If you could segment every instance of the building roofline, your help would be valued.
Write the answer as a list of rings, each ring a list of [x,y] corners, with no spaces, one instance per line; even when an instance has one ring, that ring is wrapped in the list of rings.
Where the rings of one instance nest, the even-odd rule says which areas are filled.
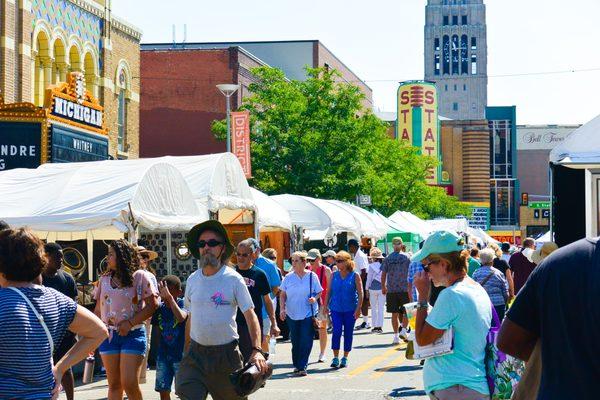
[[[247,50],[240,46],[233,46],[213,48],[194,48],[184,47],[188,43],[179,43],[175,45],[178,47],[164,48],[141,48],[142,53],[143,52],[158,51],[162,52],[171,51],[213,51],[218,50],[227,51],[232,48],[236,49],[240,52],[252,59],[258,63],[270,67],[270,65]]]
[[[350,72],[355,76],[357,77],[360,82],[364,85],[372,92],[372,88],[363,80],[350,68],[342,61],[326,46],[321,41],[317,40],[316,42],[321,45],[341,64]]]

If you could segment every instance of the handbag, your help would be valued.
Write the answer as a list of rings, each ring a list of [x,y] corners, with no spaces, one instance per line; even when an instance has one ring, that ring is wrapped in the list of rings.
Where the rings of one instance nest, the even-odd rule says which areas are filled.
[[[498,348],[496,343],[500,328],[500,320],[492,304],[491,306],[492,314],[492,323],[486,338],[485,358],[486,376],[491,398],[493,400],[510,400],[525,370],[524,362],[516,358],[501,352]]]
[[[318,313],[314,313],[313,309],[313,305],[311,304],[311,315],[313,327],[315,330],[319,330],[322,326],[321,321],[315,316],[319,314]],[[312,297],[312,272],[309,272],[309,283],[309,298]]]
[[[273,370],[273,365],[271,361],[267,359],[267,371],[264,375],[260,371],[253,363],[248,363],[242,368],[230,374],[229,378],[234,387],[234,389],[238,396],[243,397],[247,396],[255,392],[265,386],[267,380],[272,376]]]

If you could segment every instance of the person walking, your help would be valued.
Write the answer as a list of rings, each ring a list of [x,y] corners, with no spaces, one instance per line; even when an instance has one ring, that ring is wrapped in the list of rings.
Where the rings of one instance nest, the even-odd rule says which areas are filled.
[[[143,399],[139,384],[140,371],[146,352],[147,340],[144,322],[152,317],[159,304],[158,298],[159,294],[157,289],[152,283],[145,272],[139,270],[139,256],[135,248],[125,240],[121,239],[110,243],[107,259],[108,265],[108,272],[99,279],[94,295],[96,302],[95,312],[102,320],[109,331],[109,338],[100,344],[99,351],[107,374],[108,386],[108,400],[121,399],[124,391],[131,400]]]
[[[280,296],[281,308],[281,319],[285,319],[289,327],[292,346],[292,360],[295,374],[299,376],[306,376],[308,361],[312,349],[314,332],[313,319],[317,312],[317,303],[323,290],[315,273],[306,269],[306,260],[307,254],[303,252],[295,252],[291,255],[293,271],[286,275],[282,283]]]
[[[384,318],[385,299],[382,293],[382,279],[381,262],[384,258],[380,249],[376,247],[372,247],[369,255],[370,261],[368,269],[366,286],[369,293],[372,317],[372,332],[382,333],[383,322]]]
[[[330,269],[321,263],[321,254],[319,250],[315,248],[308,251],[307,256],[307,260],[310,265],[310,270],[318,276],[320,285],[324,289],[319,300],[318,305],[321,309],[318,314],[317,322],[319,326],[318,332],[320,345],[320,351],[318,359],[318,363],[326,362],[325,352],[327,348],[327,324],[328,316],[323,306],[323,302],[326,298],[328,283],[330,281],[332,273]]]
[[[523,242],[521,250],[513,254],[509,259],[509,263],[514,279],[514,288],[515,294],[518,294],[521,289],[525,284],[529,276],[534,270],[536,265],[532,261],[532,255],[535,249],[535,240],[531,238],[526,238]]]
[[[185,353],[176,376],[176,394],[183,400],[205,400],[210,394],[213,399],[241,400],[248,397],[238,396],[229,378],[230,374],[243,367],[243,359],[238,347],[239,337],[235,320],[238,308],[242,311],[252,339],[253,352],[249,360],[264,374],[267,370],[266,359],[269,355],[262,351],[260,326],[249,291],[241,275],[227,265],[234,249],[225,229],[219,221],[208,220],[193,227],[187,235],[187,244],[191,253],[198,261],[198,269],[188,277],[185,290],[184,305],[189,314],[186,330]]]
[[[40,286],[42,272],[47,263],[43,242],[27,229],[14,229],[7,228],[0,230],[0,399],[58,399],[60,385],[64,376],[71,367],[83,359],[99,345],[108,335],[107,329],[98,317],[68,297],[52,288]],[[58,354],[63,339],[68,331],[81,337],[56,362],[52,361],[53,355]],[[59,259],[53,259],[55,269]]]
[[[600,352],[600,306],[600,238],[585,238],[556,250],[541,262],[535,269],[509,309],[501,327],[497,343],[499,350],[525,361],[529,361],[537,342],[541,343],[541,366],[539,386],[531,389],[539,389],[537,399],[598,399],[598,377],[600,377],[600,364],[597,357]]]
[[[532,261],[536,264],[536,267],[540,265],[542,261],[552,253],[558,249],[558,245],[553,242],[545,242],[541,247],[533,252],[531,257]]]
[[[414,281],[418,294],[418,302],[416,319],[415,338],[418,345],[423,346],[431,344],[440,338],[447,329],[453,329],[453,353],[428,358],[423,368],[424,389],[432,400],[489,400],[490,396],[486,376],[485,360],[486,338],[491,325],[492,311],[489,298],[484,289],[467,275],[467,261],[468,253],[464,250],[464,240],[454,232],[440,231],[431,234],[426,240],[422,249],[413,256],[412,260],[422,262],[425,270],[416,274]],[[440,293],[435,306],[429,311],[428,299],[431,281],[437,286],[446,286]]]
[[[404,341],[408,340],[408,323],[404,306],[409,302],[408,287],[408,271],[410,260],[407,255],[401,252],[403,242],[400,237],[396,237],[391,240],[394,251],[383,260],[382,267],[382,292],[386,297],[386,306],[387,312],[392,314],[392,324],[394,335],[392,343],[395,345],[400,343],[400,336]]]
[[[271,291],[269,283],[266,274],[260,269],[253,264],[256,256],[253,245],[251,240],[246,239],[238,243],[236,255],[238,263],[235,267],[236,272],[242,276],[247,287],[253,302],[255,313],[257,317],[262,331],[263,323],[263,314],[262,309],[266,307],[268,317],[271,322],[271,334],[276,337],[279,333],[275,319],[273,303],[269,295]],[[252,347],[252,339],[243,314],[241,310],[237,310],[236,320],[239,338],[239,347],[245,362],[248,362],[253,352]]]
[[[492,266],[497,269],[504,274],[507,281],[509,290],[509,294],[507,304],[514,299],[515,295],[514,288],[514,281],[512,272],[509,265],[508,261],[503,258],[504,253],[499,246],[495,243],[491,243],[487,246],[494,251],[495,255]]]
[[[78,295],[76,283],[73,277],[62,269],[64,256],[61,246],[57,243],[47,243],[44,247],[44,249],[48,262],[42,274],[42,286],[53,288],[76,302]],[[53,358],[55,364],[63,357],[76,342],[76,336],[71,332],[67,330],[60,344],[55,350]],[[70,367],[63,376],[61,383],[66,395],[67,400],[73,400],[74,396],[74,377]]]
[[[509,290],[508,283],[503,273],[494,267],[493,266],[495,255],[494,251],[490,248],[485,248],[480,253],[480,257],[481,267],[476,270],[472,278],[482,286],[488,294],[500,321],[504,318],[506,307],[509,297]]]
[[[369,301],[368,293],[366,290],[366,282],[368,266],[368,258],[364,252],[360,248],[358,240],[354,239],[350,239],[348,242],[348,249],[354,260],[355,267],[360,275],[363,287],[363,293],[365,293],[361,306],[362,319],[362,323],[355,328],[357,329],[370,329],[371,327],[368,319]]]
[[[332,344],[332,348],[334,355],[331,365],[332,368],[346,368],[348,361],[348,356],[352,348],[354,328],[355,321],[359,318],[361,312],[360,306],[363,295],[361,276],[355,271],[355,267],[350,254],[344,251],[339,251],[336,256],[336,263],[338,267],[338,271],[334,272],[332,278],[329,283],[325,303],[331,312],[333,324]],[[344,355],[340,361],[339,357],[341,337],[343,332],[344,338]]]
[[[510,259],[511,255],[510,250],[511,250],[511,246],[510,243],[506,242],[502,242],[500,246],[502,253],[502,254],[501,258],[508,263]]]
[[[478,247],[473,247],[470,251],[470,256],[468,260],[468,277],[472,277],[474,272],[481,266],[480,257],[480,251]]]
[[[330,268],[331,271],[334,272],[338,269],[337,268],[335,261],[336,253],[334,250],[328,250],[323,254],[324,262],[325,260],[325,265]]]
[[[179,367],[182,357],[185,338],[185,332],[186,322],[188,314],[184,307],[184,302],[181,297],[183,293],[180,279],[176,276],[172,275],[168,275],[162,278],[159,287],[160,295],[162,303],[154,315],[156,318],[160,333],[158,349],[156,359],[156,367],[155,390],[159,393],[161,400],[171,400],[170,394],[173,381]]]

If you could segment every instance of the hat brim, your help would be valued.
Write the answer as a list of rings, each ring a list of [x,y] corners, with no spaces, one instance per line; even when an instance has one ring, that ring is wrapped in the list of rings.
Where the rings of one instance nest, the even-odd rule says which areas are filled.
[[[234,247],[229,238],[226,230],[220,222],[216,220],[207,220],[193,227],[188,234],[187,239],[187,244],[190,252],[196,259],[200,258],[199,250],[197,246],[198,238],[204,231],[209,230],[217,233],[221,235],[225,242],[225,254],[226,258],[230,257],[234,251]]]
[[[422,248],[421,250],[417,251],[411,258],[411,261],[414,262],[419,262],[421,261],[430,255],[430,253],[425,251],[424,252]]]
[[[159,256],[157,252],[150,250],[144,250],[139,253],[141,254],[146,254],[148,257],[148,261],[151,261],[155,259]]]
[[[537,265],[538,265],[543,261],[544,257],[541,253],[541,249],[533,252],[531,256],[531,260]]]

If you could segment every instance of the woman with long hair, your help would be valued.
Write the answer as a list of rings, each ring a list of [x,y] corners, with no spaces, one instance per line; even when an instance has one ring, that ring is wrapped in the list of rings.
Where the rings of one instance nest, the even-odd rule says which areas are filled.
[[[121,400],[124,391],[131,400],[143,399],[139,386],[139,374],[146,350],[147,343],[144,323],[154,312],[158,307],[158,292],[146,273],[139,269],[139,262],[138,253],[134,247],[125,240],[120,239],[110,244],[108,254],[108,272],[100,278],[95,294],[96,304],[95,312],[103,320],[109,331],[109,337],[99,346],[99,351],[106,370],[109,389],[108,400]]]
[[[293,271],[286,275],[281,286],[280,301],[281,305],[280,314],[281,319],[285,319],[289,327],[292,346],[292,359],[294,367],[294,373],[299,376],[307,376],[308,359],[312,349],[313,344],[314,328],[312,319],[318,312],[317,302],[321,295],[322,289],[316,274],[306,269],[307,253],[298,251],[291,255]]]
[[[361,306],[363,298],[363,290],[362,281],[360,275],[354,271],[355,266],[351,256],[347,251],[341,251],[336,254],[335,259],[338,269],[329,280],[325,304],[326,312],[328,307],[331,312],[333,326],[332,341],[332,348],[334,355],[331,365],[334,368],[343,368],[347,366],[347,359],[352,346],[354,327],[355,322],[361,314]],[[344,336],[344,356],[340,361],[339,356],[342,331]]]
[[[467,263],[468,253],[464,248],[464,239],[452,232],[439,231],[431,234],[426,240],[422,249],[413,256],[412,261],[420,261],[423,265],[423,271],[417,273],[413,281],[418,293],[415,338],[418,345],[423,346],[431,344],[442,336],[446,330],[453,329],[453,352],[428,359],[423,368],[423,375],[425,391],[432,399],[489,400],[489,391],[486,378],[485,359],[486,338],[491,325],[492,315],[492,305],[484,288],[467,275]],[[433,308],[429,311],[428,299],[432,280],[435,287],[444,286]]]

